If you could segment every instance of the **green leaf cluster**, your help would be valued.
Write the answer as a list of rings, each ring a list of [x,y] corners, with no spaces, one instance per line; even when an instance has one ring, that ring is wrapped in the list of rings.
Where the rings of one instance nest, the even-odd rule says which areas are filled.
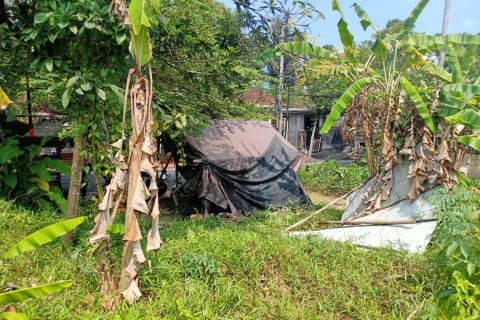
[[[478,209],[480,205],[480,198],[477,191],[479,186],[478,181],[463,178],[461,184],[456,186],[451,192],[444,190],[439,192],[435,203],[438,209],[440,222],[433,235],[431,254],[432,264],[436,271],[442,275],[442,286],[435,295],[436,305],[436,315],[438,319],[472,319],[479,316],[480,303],[480,213]]]
[[[61,160],[47,157],[39,158],[37,157],[42,149],[43,144],[48,140],[44,138],[41,145],[34,145],[27,147],[21,147],[17,138],[8,138],[0,143],[0,191],[4,196],[15,197],[20,197],[20,201],[32,204],[49,205],[47,199],[58,205],[61,210],[66,210],[66,201],[60,188],[52,183],[52,172],[63,173],[61,174],[70,175],[70,167]]]

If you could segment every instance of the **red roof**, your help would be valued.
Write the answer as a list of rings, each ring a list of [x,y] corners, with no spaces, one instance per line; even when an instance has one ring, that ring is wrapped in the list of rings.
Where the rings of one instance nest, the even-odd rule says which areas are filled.
[[[271,106],[275,105],[275,98],[272,96],[266,93],[262,90],[258,88],[254,87],[248,89],[241,97],[242,100],[258,105],[263,106]]]

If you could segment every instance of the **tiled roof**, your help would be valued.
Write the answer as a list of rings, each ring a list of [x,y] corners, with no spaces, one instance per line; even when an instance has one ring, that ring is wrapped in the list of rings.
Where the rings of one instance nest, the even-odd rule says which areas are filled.
[[[264,106],[271,106],[275,105],[275,98],[272,96],[266,93],[262,90],[258,88],[253,87],[249,89],[241,96],[242,101],[243,100],[257,105]]]

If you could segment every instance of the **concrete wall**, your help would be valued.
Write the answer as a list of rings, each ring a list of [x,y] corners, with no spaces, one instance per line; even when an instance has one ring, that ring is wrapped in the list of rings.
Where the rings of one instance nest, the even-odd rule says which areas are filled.
[[[466,154],[464,158],[464,161],[468,163],[467,168],[467,176],[474,178],[480,179],[480,154],[476,153],[477,154],[470,153],[472,154]]]
[[[36,136],[42,136],[53,135],[58,131],[61,129],[61,123],[59,118],[54,116],[39,116],[35,118],[35,120],[34,124],[33,124]]]
[[[289,123],[288,128],[287,139],[290,143],[296,147],[297,147],[298,141],[298,132],[305,129],[304,126],[304,119],[305,115],[302,113],[291,113],[293,114],[289,114]]]

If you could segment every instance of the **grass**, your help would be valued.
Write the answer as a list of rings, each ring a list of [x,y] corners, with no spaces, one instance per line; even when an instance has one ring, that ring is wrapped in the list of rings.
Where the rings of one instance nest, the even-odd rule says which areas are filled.
[[[90,224],[83,225],[78,231],[76,245],[65,249],[59,241],[10,260],[0,259],[0,289],[9,281],[21,287],[68,279],[74,280],[74,286],[46,299],[26,301],[15,306],[19,312],[24,312],[34,319],[290,319],[394,319],[405,318],[431,294],[432,275],[422,256],[387,250],[365,250],[352,245],[313,239],[300,240],[283,235],[282,229],[312,211],[291,208],[259,212],[252,218],[245,218],[233,224],[214,218],[197,221],[175,220],[162,227],[161,234],[164,244],[158,252],[145,254],[151,262],[151,268],[146,264],[141,272],[141,282],[144,298],[132,306],[122,303],[112,312],[102,312],[98,278],[95,269],[95,258],[91,256],[87,240]],[[43,211],[33,212],[0,200],[0,252],[6,252],[10,246],[23,236],[59,219],[58,213]],[[121,239],[117,236],[113,241],[112,253],[118,263],[121,253]],[[330,210],[318,218],[324,220],[339,217],[340,211]],[[92,213],[84,211],[93,221]]]
[[[305,187],[322,193],[326,195],[342,195],[350,191],[368,179],[369,175],[368,168],[352,163],[346,166],[342,166],[341,164],[334,160],[329,159],[321,163],[308,165],[299,170],[297,174],[301,182]]]

